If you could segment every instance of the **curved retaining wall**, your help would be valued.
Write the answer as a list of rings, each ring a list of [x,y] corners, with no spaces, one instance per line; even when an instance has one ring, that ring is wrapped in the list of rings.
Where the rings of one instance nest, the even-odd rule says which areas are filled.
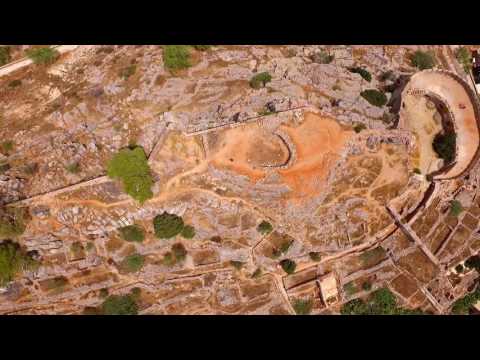
[[[454,163],[449,166],[445,167],[441,173],[432,174],[434,180],[446,180],[461,177],[471,169],[476,163],[480,155],[480,106],[475,92],[466,81],[457,75],[449,71],[439,70],[425,70],[412,75],[409,82],[402,93],[402,99],[410,89],[418,89],[429,95],[441,100],[447,108],[453,121],[457,137],[456,159]],[[441,82],[433,76],[433,74],[443,76],[455,81],[463,89],[464,93],[459,93],[459,97],[466,95],[468,101],[466,111],[470,111],[474,118],[472,122],[470,117],[459,111],[465,112],[465,109],[459,109],[458,105],[454,99],[447,100],[453,96],[450,91],[458,90],[451,84]],[[423,77],[432,77],[431,82],[426,81]],[[458,121],[461,117],[462,121]]]

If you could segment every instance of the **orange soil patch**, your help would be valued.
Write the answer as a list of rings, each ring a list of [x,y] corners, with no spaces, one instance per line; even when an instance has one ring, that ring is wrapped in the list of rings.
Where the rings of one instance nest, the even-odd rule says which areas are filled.
[[[291,168],[279,171],[285,182],[289,185],[293,192],[292,197],[297,198],[314,196],[322,191],[331,168],[339,158],[341,151],[350,137],[354,134],[353,131],[345,131],[334,119],[323,117],[313,113],[307,113],[302,124],[296,128],[284,126],[282,126],[282,130],[286,132],[296,147],[296,159],[295,163]]]

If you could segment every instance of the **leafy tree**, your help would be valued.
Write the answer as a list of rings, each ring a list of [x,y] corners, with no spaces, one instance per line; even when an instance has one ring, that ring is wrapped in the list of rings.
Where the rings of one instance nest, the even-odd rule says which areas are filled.
[[[472,256],[465,261],[465,266],[469,268],[470,269],[475,269],[480,272],[480,257],[479,255],[476,255]]]
[[[49,47],[42,47],[44,48],[31,49],[26,52],[27,56],[36,64],[39,65],[47,65],[51,64],[56,61],[59,56],[59,55],[58,51]]]
[[[184,45],[167,45],[163,47],[163,61],[166,68],[173,71],[187,68],[191,66],[190,59],[190,52],[188,46]]]
[[[195,235],[195,229],[194,227],[190,225],[186,225],[181,232],[181,236],[186,239],[192,239]]]
[[[11,58],[10,51],[10,47],[8,46],[0,46],[0,66],[2,66],[10,62]]]
[[[380,107],[384,106],[387,102],[387,98],[385,94],[375,89],[370,89],[362,91],[360,95],[372,105],[375,106]]]
[[[257,230],[257,231],[263,235],[265,235],[269,233],[273,230],[273,226],[268,222],[267,221],[263,221],[258,225]]]
[[[358,67],[353,67],[349,68],[349,70],[350,72],[359,74],[362,78],[368,82],[370,82],[372,78],[370,73],[365,69]]]
[[[22,271],[34,269],[38,264],[29,254],[16,243],[9,241],[4,241],[0,243],[0,287],[2,287],[14,280],[15,276],[22,272]]]
[[[266,84],[272,80],[272,79],[271,75],[267,72],[263,72],[257,74],[252,77],[249,83],[252,88],[257,89],[262,88],[260,87],[265,87]]]
[[[288,274],[293,274],[296,268],[296,263],[293,261],[289,259],[285,259],[280,262],[280,265],[284,271]]]
[[[174,214],[170,214],[166,212],[156,216],[153,221],[155,236],[162,239],[167,239],[172,238],[181,233],[184,227],[184,223],[182,218]]]
[[[293,302],[293,307],[297,315],[307,315],[311,313],[313,306],[313,300],[311,299],[295,299],[294,304]]]
[[[433,144],[433,148],[440,158],[442,158],[447,164],[452,162],[454,160],[456,151],[456,135],[454,131],[450,131],[445,133],[438,133],[434,138]]]
[[[113,179],[118,179],[122,181],[125,192],[141,203],[142,203],[153,196],[151,188],[153,185],[153,180],[150,173],[150,170],[144,150],[140,146],[133,149],[123,149],[113,156],[107,166],[107,175]]]
[[[144,264],[145,258],[143,255],[137,253],[128,256],[124,258],[120,264],[120,268],[127,273],[133,273],[137,272],[142,269],[142,268]]]
[[[143,228],[139,225],[133,224],[135,225],[129,225],[118,229],[121,237],[124,240],[130,242],[143,242],[145,237],[145,234]]]
[[[101,307],[102,314],[107,315],[138,315],[138,307],[131,293],[126,295],[112,295],[107,298],[104,302]]]
[[[436,63],[436,60],[434,54],[430,51],[426,52],[418,50],[412,54],[410,58],[412,65],[416,67],[421,70],[430,69],[434,67]]]
[[[472,66],[472,56],[468,48],[464,47],[461,47],[456,50],[455,55],[457,59],[467,73],[471,70]]]
[[[453,200],[450,204],[450,215],[456,217],[463,211],[463,207],[461,203],[457,200]]]

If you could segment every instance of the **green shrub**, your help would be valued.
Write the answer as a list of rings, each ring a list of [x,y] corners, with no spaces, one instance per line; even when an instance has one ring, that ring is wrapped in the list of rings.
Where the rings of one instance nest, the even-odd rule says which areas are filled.
[[[452,162],[454,160],[456,151],[456,135],[454,131],[450,131],[445,133],[438,133],[434,138],[433,147],[438,156],[444,160],[447,164]]]
[[[26,223],[26,212],[24,209],[16,208],[9,208],[0,215],[0,240],[14,238],[20,235],[25,231]]]
[[[257,268],[251,276],[253,278],[258,278],[262,275],[262,271],[261,268]]]
[[[294,304],[293,302],[293,307],[297,315],[307,315],[311,313],[313,306],[313,300],[311,299],[295,299]]]
[[[190,225],[186,225],[181,232],[181,236],[186,239],[192,239],[195,235],[195,229],[194,227]]]
[[[139,300],[141,295],[142,289],[138,287],[135,287],[130,290],[130,294],[136,302],[137,301]]]
[[[14,147],[14,142],[10,140],[7,140],[0,143],[0,153],[1,151],[4,155],[8,155],[13,151]]]
[[[384,106],[387,102],[387,98],[385,94],[377,90],[373,89],[370,89],[362,91],[360,95],[372,105],[375,106],[380,107]]]
[[[100,290],[99,295],[101,298],[105,298],[108,297],[109,293],[109,290],[107,288],[103,288],[101,289]]]
[[[144,231],[142,227],[134,224],[119,228],[118,230],[122,239],[129,242],[143,242],[145,237],[145,235]]]
[[[38,264],[27,252],[16,243],[9,241],[4,241],[0,243],[0,287],[2,287],[14,280],[15,276],[22,272],[22,271],[34,269]]]
[[[321,52],[314,53],[314,54],[310,56],[310,58],[312,61],[312,62],[320,64],[327,64],[331,63],[334,59],[334,55],[330,55],[325,51],[319,51]]]
[[[476,302],[480,300],[480,287],[477,287],[474,292],[466,295],[462,298],[459,299],[454,302],[451,312],[454,314],[461,315],[465,315],[469,314],[470,309]]]
[[[167,252],[166,254],[165,252],[163,259],[162,258],[162,263],[167,266],[171,266],[175,264],[176,261],[174,256],[171,252]]]
[[[11,58],[10,51],[10,47],[8,46],[0,46],[0,66],[2,66],[10,62]]]
[[[368,82],[370,82],[372,78],[370,73],[365,69],[358,67],[351,67],[353,68],[349,68],[349,71],[353,73],[359,74],[362,78]]]
[[[200,51],[204,51],[208,50],[213,46],[211,45],[192,45],[192,47],[196,50]]]
[[[188,46],[184,45],[167,45],[163,47],[163,61],[166,68],[173,71],[187,68],[191,66],[190,59],[190,54]]]
[[[232,260],[230,261],[230,265],[234,267],[235,269],[239,270],[243,267],[244,263],[240,261]]]
[[[43,48],[33,49],[27,50],[26,54],[35,64],[39,65],[47,65],[51,64],[56,61],[59,56],[59,55],[58,51],[49,47],[45,47]]]
[[[319,252],[309,252],[309,256],[312,261],[319,262],[321,260],[321,256]]]
[[[480,257],[479,255],[476,255],[472,256],[465,261],[465,266],[469,268],[470,269],[475,269],[480,272]]]
[[[182,218],[174,214],[170,214],[165,212],[160,215],[158,215],[153,219],[154,230],[156,237],[163,239],[167,239],[172,238],[181,233],[184,227],[184,223]]]
[[[76,174],[80,172],[80,164],[77,162],[75,162],[70,164],[64,167],[66,168],[66,169],[69,173]]]
[[[344,284],[343,289],[347,295],[348,296],[350,296],[359,291],[353,282],[349,282],[349,283]]]
[[[138,315],[138,307],[132,295],[128,294],[126,295],[112,295],[107,298],[104,302],[101,307],[102,314],[107,315]]]
[[[362,283],[362,289],[365,291],[370,291],[372,287],[372,284],[368,281],[366,281]]]
[[[172,253],[176,262],[179,262],[185,260],[187,253],[187,251],[183,245],[184,244],[179,243],[175,243],[177,244],[172,245]]]
[[[83,254],[84,249],[82,243],[78,241],[77,241],[73,243],[72,244],[70,248],[71,252],[74,254],[75,258],[78,258],[82,256]]]
[[[340,312],[343,315],[367,315],[369,312],[368,306],[365,303],[365,302],[360,299],[354,299],[342,305]]]
[[[7,163],[0,163],[0,174],[1,174],[11,169],[11,166]]]
[[[418,50],[411,54],[410,59],[412,66],[416,67],[421,70],[430,69],[434,67],[436,63],[436,60],[434,54],[430,51],[426,52]]]
[[[57,276],[57,277],[49,279],[46,281],[45,282],[45,287],[49,290],[57,290],[61,289],[67,285],[68,284],[68,280],[66,277],[62,276]]]
[[[257,74],[252,77],[249,83],[252,88],[257,89],[263,87],[272,80],[272,79],[271,75],[267,72],[263,72]]]
[[[360,123],[356,124],[353,128],[353,129],[356,133],[360,133],[362,131],[366,129],[366,125],[362,123]]]
[[[18,79],[17,79],[10,81],[8,85],[10,88],[14,88],[20,86],[22,83],[22,81]]]
[[[458,264],[455,268],[455,271],[458,273],[463,273],[464,271],[464,266],[462,264]]]
[[[472,56],[468,48],[464,47],[461,47],[456,50],[455,54],[456,58],[463,67],[465,71],[467,73],[471,70],[472,66]]]
[[[273,230],[273,226],[268,222],[267,221],[263,221],[258,225],[257,230],[257,231],[263,235],[265,235],[269,233]]]
[[[284,242],[283,242],[279,250],[283,254],[287,253],[291,246],[293,245],[294,241],[295,240],[289,240]]]
[[[296,267],[296,263],[293,261],[289,259],[285,259],[280,262],[280,265],[284,271],[288,274],[291,274],[295,272]]]
[[[125,192],[141,203],[142,203],[153,196],[151,188],[153,185],[153,180],[150,173],[150,170],[144,150],[140,146],[133,149],[123,149],[113,156],[107,166],[107,174],[110,178],[117,179],[122,181]]]
[[[120,269],[127,273],[133,273],[137,272],[142,269],[142,268],[144,264],[145,258],[143,255],[137,253],[128,256],[124,258],[120,264]]]
[[[129,77],[135,74],[136,70],[136,65],[131,65],[121,69],[119,73],[119,76],[125,80],[128,80]]]
[[[462,204],[457,200],[453,200],[450,204],[450,215],[456,217],[464,210]]]
[[[421,174],[421,170],[418,168],[414,168],[413,172],[416,174]]]

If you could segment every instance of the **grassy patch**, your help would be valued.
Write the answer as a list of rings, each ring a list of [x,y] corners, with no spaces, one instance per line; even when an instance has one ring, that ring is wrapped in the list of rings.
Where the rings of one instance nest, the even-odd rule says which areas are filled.
[[[138,307],[134,298],[130,293],[125,295],[112,295],[107,298],[104,302],[101,307],[101,313],[105,315],[138,315]]]
[[[65,168],[69,173],[76,174],[80,172],[80,164],[77,162],[73,162],[75,163],[68,164]]]
[[[0,66],[2,66],[10,62],[11,61],[10,48],[9,46],[0,46]]]
[[[353,282],[348,282],[350,283],[344,284],[343,289],[347,295],[348,296],[350,296],[359,291]]]
[[[190,52],[188,46],[184,45],[167,45],[163,47],[163,60],[164,64],[167,69],[172,71],[184,69],[191,67],[190,56]]]
[[[374,265],[384,257],[386,253],[384,249],[380,246],[379,246],[375,248],[364,252],[360,255],[360,259],[365,267],[370,267]]]
[[[145,233],[143,228],[139,225],[134,224],[119,228],[118,230],[122,239],[129,242],[143,242],[145,237]]]
[[[107,168],[107,175],[113,179],[118,179],[122,181],[125,192],[141,203],[142,203],[153,196],[151,189],[153,185],[153,180],[150,173],[150,170],[144,150],[140,146],[133,149],[121,149],[109,162]]]
[[[2,287],[14,280],[15,277],[23,271],[35,268],[38,264],[20,245],[11,241],[4,241],[0,243],[0,287]]]
[[[22,234],[25,230],[27,218],[27,213],[24,209],[16,208],[9,208],[3,212],[0,216],[0,240],[14,238]]]
[[[33,64],[42,65],[47,65],[51,64],[55,62],[59,56],[59,55],[58,51],[49,47],[45,47],[43,48],[33,49],[27,50],[26,55],[35,63]]]
[[[360,95],[372,105],[375,106],[380,107],[384,106],[387,102],[387,98],[385,94],[375,89],[369,89],[361,92]]]
[[[452,200],[450,204],[450,215],[456,217],[460,215],[464,210],[462,204],[457,200]]]

